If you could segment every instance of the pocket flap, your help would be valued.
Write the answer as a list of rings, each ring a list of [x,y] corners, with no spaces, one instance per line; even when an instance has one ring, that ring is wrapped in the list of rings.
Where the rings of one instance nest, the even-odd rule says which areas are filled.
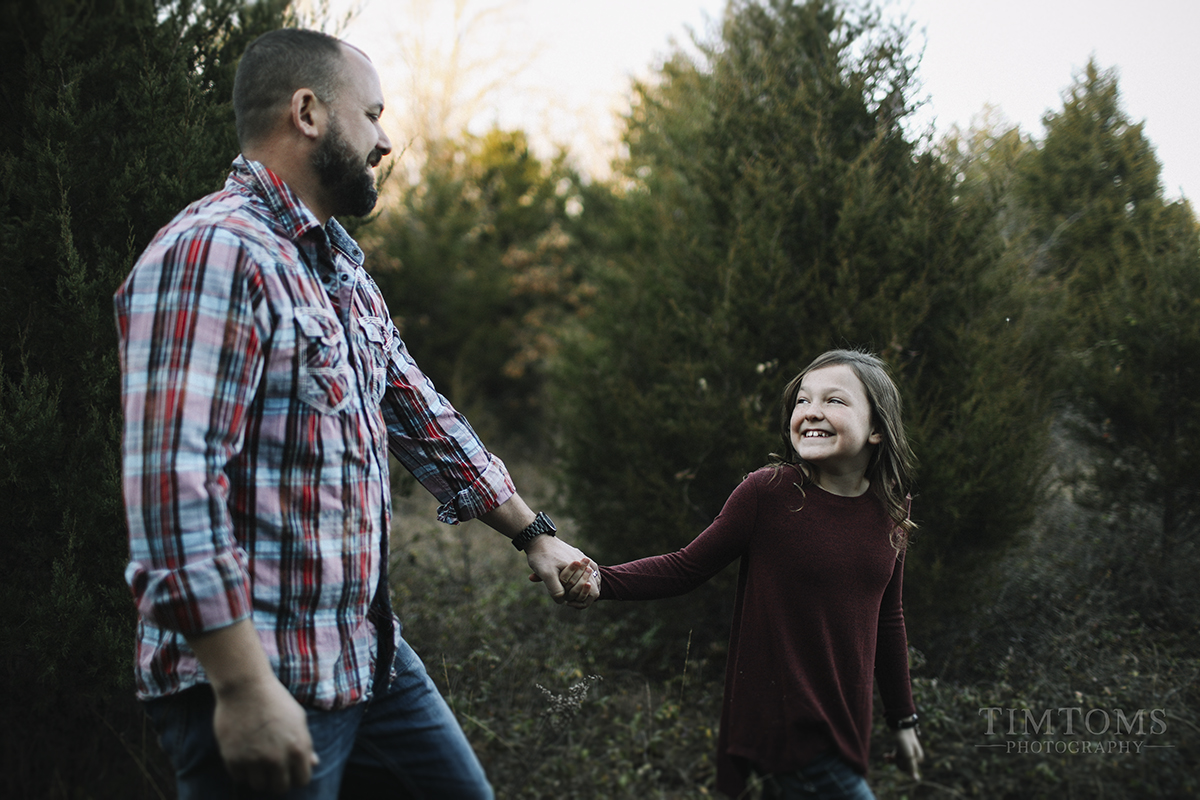
[[[341,324],[324,309],[310,308],[295,308],[295,317],[300,328],[305,335],[312,338],[327,339],[336,336]]]
[[[359,321],[366,338],[373,342],[382,346],[386,344],[387,340],[385,333],[386,330],[383,321],[375,317],[362,317]]]

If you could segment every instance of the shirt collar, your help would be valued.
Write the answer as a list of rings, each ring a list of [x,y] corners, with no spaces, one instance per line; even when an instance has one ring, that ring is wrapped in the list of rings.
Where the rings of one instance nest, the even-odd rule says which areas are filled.
[[[227,185],[252,193],[263,201],[289,238],[298,242],[301,238],[315,230],[322,231],[328,236],[330,244],[342,252],[357,266],[364,264],[364,254],[355,241],[335,219],[331,217],[323,230],[319,221],[312,212],[284,181],[262,164],[239,155],[234,161]]]
[[[334,218],[330,218],[325,229],[332,245],[342,252],[356,266],[363,266],[365,259],[364,253],[356,242]]]

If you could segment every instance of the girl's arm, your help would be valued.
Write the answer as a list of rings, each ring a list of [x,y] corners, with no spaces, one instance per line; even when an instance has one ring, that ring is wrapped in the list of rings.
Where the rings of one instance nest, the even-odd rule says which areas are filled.
[[[650,600],[682,595],[698,587],[734,560],[738,554],[725,558],[718,548],[706,546],[702,539],[710,532],[710,527],[685,548],[675,552],[646,558],[610,567],[600,567],[600,599],[635,600]]]
[[[747,479],[736,488],[713,523],[681,550],[609,567],[599,567],[600,599],[635,600],[652,600],[684,594],[696,588],[743,554],[754,529],[757,512],[757,485],[753,479]],[[560,580],[568,590],[579,580],[592,580],[592,565],[577,561],[567,566],[560,575]]]
[[[916,711],[912,696],[906,633],[902,605],[904,555],[897,556],[892,578],[884,593],[880,608],[877,636],[875,673],[887,719],[890,724],[912,716]],[[914,727],[896,730],[896,748],[895,759],[897,765],[915,779],[920,779],[918,765],[925,758]]]

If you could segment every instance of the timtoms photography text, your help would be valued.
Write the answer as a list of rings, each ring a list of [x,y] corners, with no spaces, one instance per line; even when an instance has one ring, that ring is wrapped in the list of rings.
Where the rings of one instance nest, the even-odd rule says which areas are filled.
[[[985,734],[990,740],[975,747],[997,749],[1016,754],[1113,754],[1117,755],[1138,754],[1149,748],[1174,747],[1157,739],[1168,731],[1166,709],[1160,708],[1130,710],[1093,708],[1085,709],[1077,706],[1041,709],[990,707],[979,708],[978,714],[986,721]]]

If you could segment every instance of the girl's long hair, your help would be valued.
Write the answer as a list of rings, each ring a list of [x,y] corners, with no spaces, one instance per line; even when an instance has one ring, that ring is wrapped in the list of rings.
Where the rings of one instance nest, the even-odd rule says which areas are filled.
[[[784,443],[783,455],[772,454],[773,463],[777,466],[792,464],[799,466],[805,477],[804,483],[815,481],[820,469],[801,459],[791,442],[790,422],[802,381],[807,374],[822,367],[845,365],[853,370],[862,383],[871,406],[872,424],[884,439],[875,448],[866,473],[872,490],[880,499],[893,523],[892,544],[899,551],[903,550],[916,526],[909,516],[908,503],[912,488],[916,459],[907,441],[902,418],[902,405],[899,392],[883,361],[871,353],[855,350],[831,350],[819,356],[787,384],[781,398],[781,432]]]

